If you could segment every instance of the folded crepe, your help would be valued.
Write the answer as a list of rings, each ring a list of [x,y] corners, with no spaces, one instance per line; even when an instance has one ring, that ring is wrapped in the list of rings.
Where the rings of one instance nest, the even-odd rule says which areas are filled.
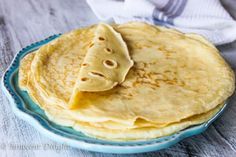
[[[209,119],[219,110],[226,99],[233,93],[235,86],[235,80],[233,71],[220,55],[217,49],[210,43],[200,36],[193,34],[184,34],[171,29],[155,26],[137,22],[125,23],[127,24],[109,26],[102,24],[76,30],[63,35],[47,44],[43,46],[38,50],[25,56],[21,61],[19,73],[19,84],[22,89],[27,91],[31,97],[45,112],[52,121],[65,126],[70,126],[75,129],[91,136],[113,140],[133,140],[153,138],[168,135],[176,132],[192,125],[199,124]],[[114,61],[112,65],[120,68],[106,68],[103,61],[108,59]],[[89,75],[94,69],[96,73],[102,74],[106,79]],[[81,78],[89,78],[84,85],[80,84]],[[98,39],[102,36],[102,42]],[[72,105],[73,109],[67,107]],[[88,62],[91,66],[87,67]],[[87,83],[88,80],[93,82]]]
[[[130,58],[127,46],[123,40],[120,34],[115,31],[112,27],[106,24],[101,23],[97,27],[95,32],[95,36],[89,47],[88,51],[85,56],[80,70],[78,76],[78,78],[75,84],[72,95],[69,101],[69,107],[72,108],[79,105],[82,92],[96,92],[109,90],[124,81],[129,69],[133,66],[133,62]]]

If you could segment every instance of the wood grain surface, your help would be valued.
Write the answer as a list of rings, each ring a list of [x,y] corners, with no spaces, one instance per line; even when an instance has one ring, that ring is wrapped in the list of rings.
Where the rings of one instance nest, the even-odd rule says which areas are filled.
[[[224,157],[236,156],[236,95],[234,95],[224,114],[215,122],[211,125],[207,131],[199,135],[186,139],[172,147],[158,152],[147,153],[139,154],[125,155],[107,154],[90,152],[69,147],[63,146],[43,136],[35,129],[25,122],[21,120],[14,115],[7,99],[0,89],[0,157],[40,157],[44,156],[55,157],[91,157],[89,156],[102,157],[110,156],[118,157],[123,156],[140,157],[145,156],[150,157],[163,156],[179,156],[183,157],[188,156],[215,156]],[[14,54],[29,44],[43,39],[51,35],[65,32],[82,26],[86,26],[99,22],[84,0],[4,0],[0,0],[0,78],[13,59]],[[222,54],[236,71],[236,42],[219,47]],[[229,11],[232,16],[236,18],[236,0],[224,0],[222,3]]]

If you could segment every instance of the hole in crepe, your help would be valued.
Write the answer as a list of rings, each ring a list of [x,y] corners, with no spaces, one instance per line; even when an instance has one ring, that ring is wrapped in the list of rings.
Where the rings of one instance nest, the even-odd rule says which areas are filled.
[[[85,77],[80,79],[82,80],[80,81],[87,81],[89,79]]]
[[[104,41],[106,39],[102,37],[97,38],[101,41]]]
[[[102,74],[97,72],[89,72],[89,75],[95,77],[106,77]]]
[[[112,53],[112,49],[109,48],[105,48],[105,51],[110,54]]]
[[[116,61],[112,60],[104,60],[103,63],[104,66],[111,69],[116,68],[118,65]]]
[[[91,43],[89,46],[90,49],[94,44],[95,43]]]
[[[88,66],[88,64],[87,63],[83,63],[82,66]]]

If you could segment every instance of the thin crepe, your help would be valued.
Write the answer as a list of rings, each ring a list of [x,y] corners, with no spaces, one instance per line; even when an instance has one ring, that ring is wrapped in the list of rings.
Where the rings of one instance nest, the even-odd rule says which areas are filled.
[[[160,27],[155,27],[147,24],[134,22],[121,25],[114,25],[115,30],[121,34],[129,49],[131,58],[133,59],[135,64],[130,70],[124,82],[120,85],[108,91],[93,93],[84,93],[81,106],[77,109],[71,110],[65,109],[71,95],[80,69],[80,65],[83,63],[84,57],[93,38],[96,26],[73,31],[64,35],[40,49],[35,55],[30,70],[29,84],[27,90],[31,96],[41,107],[50,113],[51,106],[58,108],[73,120],[93,124],[95,129],[99,124],[103,128],[107,128],[107,122],[112,122],[120,125],[122,129],[134,128],[136,120],[143,120],[142,125],[147,125],[153,124],[157,127],[166,126],[172,123],[177,123],[184,119],[199,114],[206,113],[215,108],[232,94],[234,90],[234,75],[231,69],[219,54],[215,47],[199,36],[188,34],[186,35],[176,31]],[[21,76],[19,81],[24,80]]]
[[[122,124],[119,124],[110,126],[111,124],[110,122],[94,123],[83,122],[78,120],[71,117],[67,110],[59,106],[54,106],[50,105],[42,106],[41,107],[45,112],[48,118],[52,121],[60,125],[71,127],[78,131],[81,131],[89,136],[92,136],[98,138],[112,140],[126,141],[129,140],[139,140],[160,137],[172,134],[176,132],[184,129],[192,125],[201,124],[209,119],[220,110],[224,103],[222,103],[215,108],[205,113],[199,115],[195,115],[186,119],[184,119],[179,122],[172,123],[168,125],[162,126],[148,126],[141,122],[139,126],[138,125],[128,129],[120,129],[124,127]],[[28,89],[30,89],[32,98],[36,103],[41,104],[45,104],[44,99],[40,96],[35,87],[32,83],[30,79],[26,79],[30,77],[27,71],[20,69],[20,76],[28,81],[27,82]],[[33,53],[26,56],[22,62],[23,64],[30,61],[34,57]],[[30,64],[27,64],[26,67],[30,67]]]
[[[78,78],[75,84],[72,95],[69,102],[69,107],[72,108],[79,105],[82,92],[97,92],[109,90],[113,88],[117,85],[124,81],[129,69],[133,66],[133,62],[130,57],[128,49],[126,44],[123,40],[120,34],[115,31],[112,27],[104,23],[100,23],[97,27],[95,31],[95,35],[93,40],[89,46],[88,52],[87,52],[78,75]]]

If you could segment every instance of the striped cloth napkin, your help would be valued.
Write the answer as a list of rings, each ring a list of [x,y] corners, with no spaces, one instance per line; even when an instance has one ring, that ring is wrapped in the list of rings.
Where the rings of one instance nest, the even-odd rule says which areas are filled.
[[[222,6],[219,0],[87,0],[87,2],[90,6],[93,11],[100,20],[104,21],[108,21],[113,20],[117,23],[124,23],[130,21],[142,21],[153,24],[166,26],[167,27],[174,28],[183,32],[190,33],[194,33],[201,34],[216,45],[219,45],[232,42],[232,41],[236,40],[236,22]]]

